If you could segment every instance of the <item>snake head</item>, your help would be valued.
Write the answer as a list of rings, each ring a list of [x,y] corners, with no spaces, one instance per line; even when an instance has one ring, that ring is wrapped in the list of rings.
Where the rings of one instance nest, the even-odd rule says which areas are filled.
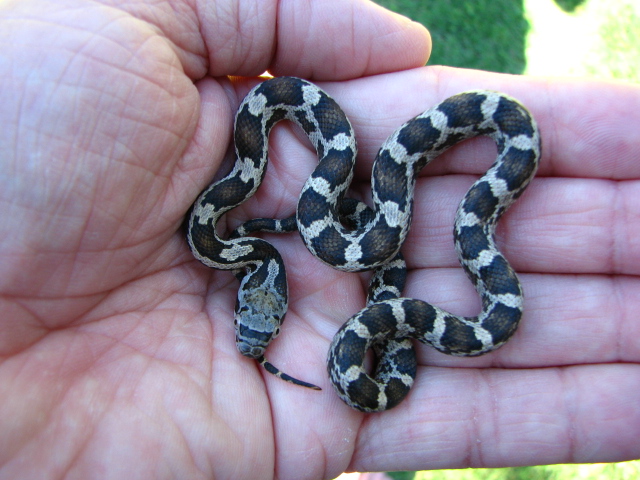
[[[280,326],[284,318],[287,307],[287,299],[276,292],[266,288],[257,288],[255,289],[240,289],[236,305],[234,321],[235,327],[237,348],[242,355],[252,358],[257,359],[263,356],[265,350],[269,344],[280,332]]]

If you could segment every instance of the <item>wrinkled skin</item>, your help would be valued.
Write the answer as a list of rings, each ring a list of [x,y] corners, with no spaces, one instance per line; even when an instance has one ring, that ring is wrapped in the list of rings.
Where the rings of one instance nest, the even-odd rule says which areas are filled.
[[[0,478],[218,478],[331,478],[346,470],[379,470],[614,461],[640,457],[640,406],[640,242],[640,91],[638,86],[524,78],[435,67],[419,68],[427,60],[431,42],[425,30],[364,0],[324,0],[164,1],[6,0],[0,3],[1,63],[0,270]],[[233,312],[238,283],[231,273],[206,269],[190,255],[180,225],[191,203],[225,163],[235,108],[256,79],[230,81],[226,75],[254,76],[266,71],[315,79],[340,102],[355,126],[361,149],[354,193],[366,195],[367,176],[377,147],[398,125],[448,96],[470,88],[500,89],[526,103],[540,124],[545,147],[539,176],[502,222],[497,242],[520,274],[527,297],[525,318],[514,338],[499,351],[477,359],[450,358],[420,345],[417,382],[407,400],[393,411],[366,417],[342,404],[328,384],[325,363],[328,345],[339,325],[365,304],[366,275],[335,272],[311,257],[295,234],[269,238],[283,254],[289,274],[290,306],[280,337],[269,346],[270,361],[289,373],[324,387],[321,392],[296,387],[275,378],[235,350]],[[456,148],[424,171],[417,185],[415,221],[404,251],[411,267],[406,295],[422,298],[464,315],[476,313],[479,301],[455,259],[451,229],[455,206],[475,177],[489,166],[496,148],[482,138]],[[226,217],[229,229],[250,217],[291,215],[296,197],[316,158],[301,132],[279,125],[272,136],[272,160],[265,184],[253,199]]]

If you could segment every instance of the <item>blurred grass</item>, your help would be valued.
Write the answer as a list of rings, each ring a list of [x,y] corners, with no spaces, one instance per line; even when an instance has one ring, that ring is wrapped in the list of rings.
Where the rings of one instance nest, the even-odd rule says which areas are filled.
[[[392,472],[387,475],[396,480],[636,480],[640,478],[640,461],[604,464],[560,465],[529,467],[517,467],[497,469],[478,469],[442,470],[419,472]]]
[[[529,26],[525,19],[522,0],[381,0],[376,2],[425,25],[431,32],[433,43],[432,57],[429,63],[488,70],[498,72],[521,73],[525,65],[525,39]]]
[[[637,66],[640,55],[640,2],[636,0],[588,0],[569,8],[566,0],[559,7],[550,0],[525,0],[525,11],[531,23],[526,52],[527,66],[524,73],[548,75],[565,75],[605,79],[616,79],[640,83],[640,71]]]
[[[604,20],[598,29],[603,40],[603,48],[600,53],[600,58],[603,64],[607,65],[613,78],[633,80],[640,83],[640,76],[638,66],[638,62],[640,58],[640,9],[637,2],[634,7],[631,3],[621,5],[613,11],[607,11],[604,16]],[[588,69],[594,71],[598,70],[597,66],[589,65]]]
[[[523,73],[539,75],[565,75],[607,79],[620,79],[640,83],[640,70],[637,66],[640,55],[640,1],[633,0],[376,0],[379,4],[405,15],[423,24],[430,30],[433,40],[433,51],[429,64],[437,64],[507,73]]]
[[[380,4],[422,23],[430,30],[433,41],[433,53],[428,63],[508,73],[522,73],[542,75],[565,75],[640,82],[640,1],[633,0],[375,0]],[[640,479],[640,461],[587,465],[563,465],[493,469],[442,470],[424,472],[393,472],[388,474],[396,480],[629,480]]]

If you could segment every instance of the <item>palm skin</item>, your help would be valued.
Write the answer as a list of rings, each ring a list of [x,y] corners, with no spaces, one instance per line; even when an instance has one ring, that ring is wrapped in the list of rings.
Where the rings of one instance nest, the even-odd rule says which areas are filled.
[[[330,478],[345,470],[381,470],[624,460],[639,457],[640,405],[639,282],[640,142],[640,89],[634,86],[526,79],[433,67],[423,68],[431,44],[425,30],[364,1],[279,1],[160,3],[5,1],[0,7],[4,43],[0,93],[3,98],[0,248],[0,478]],[[326,350],[338,326],[365,304],[366,276],[337,272],[313,259],[295,234],[269,238],[282,253],[289,273],[290,309],[280,337],[267,349],[267,357],[287,373],[323,387],[322,393],[292,386],[271,376],[235,350],[232,315],[238,283],[231,274],[202,267],[188,251],[180,223],[196,196],[226,164],[235,107],[256,79],[229,80],[226,75],[255,76],[265,70],[315,79],[341,104],[354,124],[361,151],[354,194],[365,197],[371,162],[379,145],[398,125],[450,95],[471,88],[501,89],[527,104],[540,124],[545,148],[539,177],[502,221],[497,240],[522,277],[528,308],[517,335],[501,350],[477,359],[449,358],[420,345],[418,379],[407,401],[391,412],[366,416],[351,410],[334,395],[325,372]],[[463,314],[474,314],[479,302],[456,262],[451,235],[453,211],[471,182],[487,168],[496,149],[482,138],[459,146],[426,169],[418,183],[414,224],[404,249],[411,269],[406,293]],[[250,217],[287,217],[315,157],[301,132],[280,125],[272,135],[271,163],[265,183],[255,197],[226,217],[229,229]]]

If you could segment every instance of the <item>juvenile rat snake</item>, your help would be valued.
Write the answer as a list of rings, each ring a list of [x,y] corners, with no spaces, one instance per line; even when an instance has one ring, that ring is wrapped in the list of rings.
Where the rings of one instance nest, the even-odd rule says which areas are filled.
[[[536,122],[519,102],[499,92],[469,91],[449,98],[401,126],[385,141],[375,160],[372,176],[373,210],[361,203],[343,198],[352,180],[356,149],[352,126],[336,102],[318,87],[299,78],[281,77],[265,81],[253,89],[242,102],[237,113],[234,133],[236,161],[229,175],[209,186],[194,203],[188,226],[188,243],[195,257],[208,266],[220,269],[243,269],[235,311],[236,345],[242,354],[259,360],[269,371],[290,382],[314,388],[279,371],[264,359],[264,349],[278,333],[287,308],[287,287],[284,264],[276,249],[264,240],[242,236],[253,231],[298,231],[305,245],[317,258],[337,269],[351,272],[376,269],[369,291],[369,305],[345,323],[333,339],[328,356],[328,375],[339,396],[350,406],[367,412],[391,409],[407,395],[415,377],[416,361],[410,337],[451,355],[476,356],[497,349],[514,333],[523,312],[523,293],[516,274],[494,243],[495,226],[505,210],[522,194],[537,170],[541,147]],[[483,311],[476,317],[459,317],[419,300],[400,297],[406,270],[399,252],[411,225],[414,186],[420,170],[450,146],[477,135],[490,136],[498,146],[498,157],[486,173],[474,183],[461,202],[455,218],[454,239],[460,263],[481,297]],[[306,132],[317,152],[320,162],[303,187],[295,217],[281,221],[259,219],[246,223],[226,241],[215,232],[218,218],[254,195],[266,172],[269,130],[280,120],[291,120]],[[365,352],[372,346],[379,356],[373,380],[363,367]]]

